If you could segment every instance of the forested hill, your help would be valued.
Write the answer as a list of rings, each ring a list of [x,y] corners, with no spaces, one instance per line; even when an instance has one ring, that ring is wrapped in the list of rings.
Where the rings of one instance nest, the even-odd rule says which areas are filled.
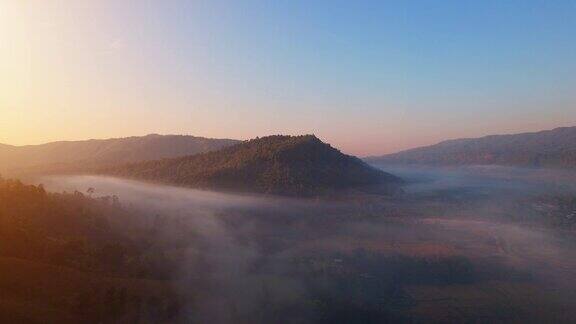
[[[216,151],[187,157],[138,163],[102,170],[106,174],[205,189],[262,193],[296,196],[311,196],[331,193],[342,189],[377,188],[389,190],[400,182],[399,178],[374,168],[357,158],[344,154],[312,135],[296,136],[284,136],[276,135],[251,140]]]
[[[182,224],[162,222],[162,230],[158,224],[160,217],[137,213],[122,207],[116,196],[92,197],[79,192],[59,194],[46,192],[42,186],[26,185],[18,181],[0,179],[0,323],[141,323],[143,317],[150,323],[175,323],[178,317],[179,303],[183,295],[173,291],[174,284],[169,279],[178,258],[172,259],[150,247],[150,238],[166,228],[181,228]],[[172,230],[170,237],[189,237],[189,232],[182,234]]]
[[[69,171],[134,162],[183,156],[206,152],[218,149],[238,143],[239,141],[227,139],[214,139],[191,136],[173,135],[158,135],[154,134],[140,137],[131,137],[100,140],[70,141],[55,142],[41,145],[18,146],[0,145],[0,173],[21,172],[52,172]]]
[[[495,135],[478,138],[449,140],[430,146],[412,149],[393,154],[376,157],[365,158],[366,162],[375,163],[401,164],[444,165],[497,165],[531,167],[560,168],[576,168],[576,127],[567,127],[537,132],[508,135]]]

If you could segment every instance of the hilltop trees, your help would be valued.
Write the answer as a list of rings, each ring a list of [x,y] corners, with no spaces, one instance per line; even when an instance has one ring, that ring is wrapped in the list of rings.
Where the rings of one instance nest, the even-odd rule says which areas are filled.
[[[217,151],[181,158],[160,160],[134,164],[103,170],[101,173],[207,189],[252,192],[296,196],[314,196],[328,194],[341,190],[352,189],[361,189],[377,187],[384,192],[390,193],[401,181],[396,177],[371,167],[358,158],[344,154],[312,135],[296,136],[283,136],[277,135],[255,139]]]

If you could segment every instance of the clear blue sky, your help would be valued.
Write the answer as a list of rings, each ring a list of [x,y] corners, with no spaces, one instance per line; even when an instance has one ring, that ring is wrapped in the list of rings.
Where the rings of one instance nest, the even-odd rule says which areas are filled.
[[[362,155],[379,154],[455,137],[516,132],[576,124],[576,1],[501,0],[497,1],[249,1],[33,1],[24,6],[17,0],[8,0],[0,9],[13,20],[5,24],[0,36],[8,36],[2,49],[11,54],[1,59],[13,75],[4,74],[2,85],[16,81],[17,89],[0,95],[0,110],[5,109],[4,133],[0,132],[0,142],[23,144],[53,140],[136,135],[148,133],[184,133],[214,137],[247,138],[277,133],[314,133],[346,152]]]

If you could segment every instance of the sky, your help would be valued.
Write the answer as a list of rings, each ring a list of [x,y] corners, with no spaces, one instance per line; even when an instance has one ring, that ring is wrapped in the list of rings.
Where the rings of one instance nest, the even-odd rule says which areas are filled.
[[[379,0],[339,1],[179,0],[0,0],[0,143],[16,145],[36,144],[59,140],[120,137],[154,133],[244,139],[273,134],[314,134],[345,152],[362,156],[383,154],[453,138],[528,131],[576,125],[576,1],[514,0],[441,1]]]

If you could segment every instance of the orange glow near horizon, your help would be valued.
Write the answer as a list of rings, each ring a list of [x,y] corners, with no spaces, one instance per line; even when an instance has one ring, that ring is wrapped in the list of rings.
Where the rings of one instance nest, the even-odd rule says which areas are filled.
[[[419,93],[405,80],[418,80],[421,74],[411,75],[401,69],[395,70],[396,62],[380,65],[381,75],[392,74],[391,80],[382,81],[365,67],[347,70],[339,67],[354,67],[361,59],[345,62],[317,57],[323,50],[310,41],[309,47],[283,57],[282,44],[271,43],[275,35],[259,35],[263,40],[250,38],[251,33],[239,27],[249,26],[248,18],[223,16],[235,14],[207,3],[189,4],[185,11],[158,4],[137,5],[112,1],[39,1],[0,0],[0,143],[15,145],[39,144],[53,141],[136,136],[152,133],[167,134],[187,134],[206,137],[245,139],[272,134],[314,134],[347,153],[363,156],[383,154],[458,137],[474,137],[497,133],[513,133],[573,125],[576,121],[576,111],[570,91],[551,89],[546,97],[534,97],[529,88],[520,94],[509,94],[504,87],[491,95],[464,94],[450,95],[431,91]],[[242,30],[246,45],[232,42]],[[330,64],[317,69],[314,59]],[[268,46],[253,54],[252,46]],[[171,17],[183,11],[187,16]],[[295,28],[287,21],[283,28]]]

